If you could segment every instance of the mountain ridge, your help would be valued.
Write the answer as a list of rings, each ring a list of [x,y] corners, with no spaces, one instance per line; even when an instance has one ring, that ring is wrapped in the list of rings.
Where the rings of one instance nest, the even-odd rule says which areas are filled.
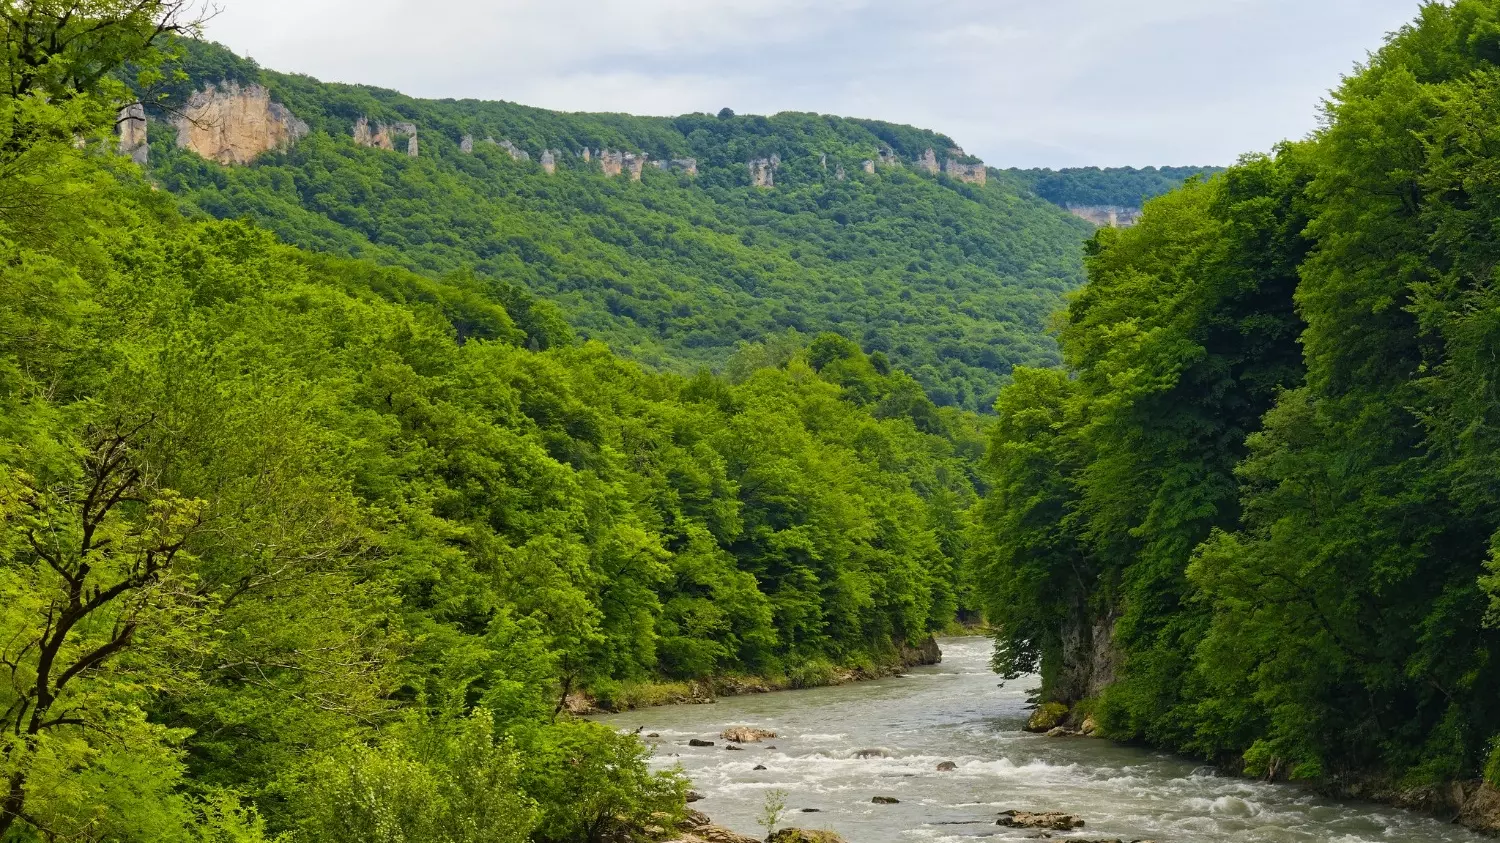
[[[307,127],[294,143],[270,143],[250,167],[225,167],[176,146],[182,130],[153,119],[150,164],[153,178],[198,210],[218,218],[248,218],[302,247],[377,260],[435,276],[469,272],[499,288],[521,289],[559,306],[577,332],[664,371],[724,370],[740,346],[783,333],[839,333],[912,374],[937,404],[987,412],[1015,365],[1056,365],[1060,360],[1046,326],[1066,294],[1083,282],[1081,245],[1095,228],[1034,194],[1028,181],[978,163],[945,134],[880,121],[788,112],[768,117],[692,114],[672,118],[563,113],[505,102],[415,99],[387,89],[332,83],[266,70],[215,45],[188,40],[164,103],[190,102],[212,86],[266,89],[267,100]]]

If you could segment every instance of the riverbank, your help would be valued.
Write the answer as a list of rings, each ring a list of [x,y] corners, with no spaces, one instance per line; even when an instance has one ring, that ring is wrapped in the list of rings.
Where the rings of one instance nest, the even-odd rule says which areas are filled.
[[[565,697],[564,708],[577,717],[624,712],[663,706],[712,704],[721,698],[772,693],[782,691],[838,686],[898,676],[911,668],[941,664],[943,654],[934,637],[930,636],[918,646],[903,644],[881,657],[864,664],[838,665],[825,661],[811,662],[790,673],[774,676],[754,676],[734,675],[687,681],[630,683],[605,691],[575,691]]]

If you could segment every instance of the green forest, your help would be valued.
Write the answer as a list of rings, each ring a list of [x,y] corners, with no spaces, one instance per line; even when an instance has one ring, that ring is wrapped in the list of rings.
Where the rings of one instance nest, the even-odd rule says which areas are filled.
[[[1060,362],[1046,322],[1083,278],[1080,246],[1093,228],[1003,179],[979,186],[917,172],[912,163],[929,148],[946,157],[955,143],[945,136],[904,126],[802,113],[733,117],[699,114],[662,118],[562,113],[499,102],[417,100],[388,90],[335,84],[264,70],[214,45],[187,41],[179,65],[185,77],[154,87],[179,103],[191,90],[225,82],[263,85],[313,131],[286,154],[270,154],[250,167],[221,167],[175,145],[175,130],[163,122],[152,125],[152,177],[195,209],[221,219],[249,219],[292,244],[436,275],[469,271],[498,288],[519,287],[558,305],[575,330],[653,368],[690,375],[703,366],[721,372],[741,344],[793,329],[807,336],[836,331],[913,375],[937,404],[987,413],[1012,367]],[[697,176],[646,166],[641,182],[606,178],[577,154],[585,148],[647,153],[653,160],[696,159]],[[350,131],[359,118],[414,123],[421,139],[419,158],[356,147]],[[779,156],[774,189],[751,188],[748,160]],[[509,141],[530,157],[522,162],[497,145],[477,143],[471,155],[459,151],[465,136]],[[865,174],[862,164],[884,152],[905,163]],[[546,149],[559,149],[556,175],[545,175],[539,160]]]
[[[1110,206],[1126,208],[1140,208],[1146,201],[1174,190],[1190,179],[1211,176],[1224,170],[1220,167],[1133,167],[1111,168],[1086,167],[1078,168],[1024,170],[1013,168],[1004,171],[1004,175],[1015,180],[1037,196],[1059,206]]]
[[[1500,128],[1500,2],[1432,3],[1332,93],[1320,131],[1150,202],[1138,228],[1100,231],[1087,248],[1088,284],[1069,301],[1058,332],[1065,369],[1022,368],[1002,394],[986,466],[995,487],[983,506],[977,573],[989,618],[1000,629],[996,666],[1010,676],[1041,670],[1047,698],[1094,718],[1110,737],[1178,750],[1257,777],[1298,779],[1378,793],[1500,775],[1500,535],[1497,247],[1496,131]]]
[[[555,307],[461,267],[429,277],[384,262],[302,250],[249,221],[208,219],[114,153],[117,105],[133,96],[114,72],[125,64],[138,85],[172,82],[160,35],[191,28],[179,4],[100,0],[74,16],[71,4],[6,5],[26,22],[2,59],[15,86],[0,102],[0,672],[0,841],[38,841],[600,841],[682,813],[686,782],[675,773],[648,773],[644,744],[565,711],[570,691],[610,704],[653,682],[735,675],[765,677],[791,687],[828,683],[841,668],[879,672],[975,603],[963,576],[969,511],[979,496],[983,430],[976,416],[937,406],[886,355],[834,334],[773,333],[737,346],[719,374],[656,372],[577,335]]]

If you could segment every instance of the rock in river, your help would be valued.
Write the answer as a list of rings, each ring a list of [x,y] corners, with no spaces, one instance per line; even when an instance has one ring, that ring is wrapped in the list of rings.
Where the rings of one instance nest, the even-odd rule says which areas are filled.
[[[767,843],[848,843],[843,838],[834,832],[821,830],[807,830],[791,828],[777,831],[768,839]]]
[[[1005,827],[1032,829],[1059,830],[1065,831],[1085,826],[1085,821],[1076,816],[1060,812],[1045,812],[1039,813],[1011,810],[1002,813],[996,824]]]
[[[874,804],[879,804],[888,805],[899,804],[899,800],[893,797],[881,796],[874,796],[871,801]]]
[[[689,740],[688,744],[692,747],[712,747],[716,744],[712,741],[703,740],[694,738]]]
[[[938,764],[936,769],[940,772],[949,772],[958,770],[955,762],[945,761]]]
[[[778,737],[776,732],[748,726],[735,726],[724,730],[720,736],[723,740],[738,743],[757,743],[763,740]]]

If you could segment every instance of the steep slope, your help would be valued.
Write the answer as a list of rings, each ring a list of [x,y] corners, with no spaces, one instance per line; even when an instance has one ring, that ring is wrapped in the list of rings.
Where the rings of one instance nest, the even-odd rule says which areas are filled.
[[[218,218],[249,217],[298,245],[379,260],[435,275],[469,268],[483,278],[523,287],[558,303],[578,331],[658,368],[681,371],[721,367],[739,344],[791,329],[806,333],[835,330],[914,374],[937,403],[986,410],[1013,366],[1058,363],[1045,321],[1082,278],[1080,244],[1093,228],[990,172],[945,136],[908,127],[808,114],[724,118],[700,114],[668,119],[606,114],[564,114],[504,103],[418,100],[387,90],[331,84],[263,70],[215,46],[187,44],[187,80],[170,92],[173,102],[223,100],[225,91],[253,92],[248,132],[188,130],[152,106],[150,166],[161,184]],[[247,167],[234,166],[247,146],[271,151]],[[261,99],[285,111],[284,124],[262,118]],[[222,101],[207,119],[241,119]]]

